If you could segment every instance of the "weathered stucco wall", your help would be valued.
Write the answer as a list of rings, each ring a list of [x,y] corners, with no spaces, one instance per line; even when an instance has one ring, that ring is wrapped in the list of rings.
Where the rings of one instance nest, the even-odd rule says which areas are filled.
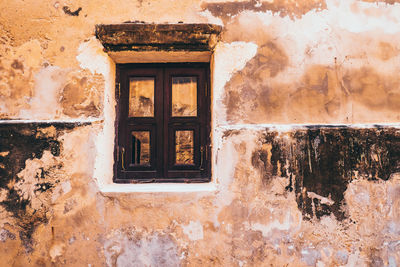
[[[400,89],[400,4],[395,1],[341,1],[335,0],[273,1],[112,1],[22,1],[0,2],[0,209],[0,257],[2,266],[287,266],[400,266]],[[224,26],[221,38],[215,49],[212,65],[212,117],[213,175],[211,184],[187,187],[172,185],[149,186],[146,190],[131,185],[129,190],[112,184],[112,176],[115,105],[114,94],[115,66],[94,36],[95,24],[120,23],[128,21],[140,21],[160,23],[216,23]]]

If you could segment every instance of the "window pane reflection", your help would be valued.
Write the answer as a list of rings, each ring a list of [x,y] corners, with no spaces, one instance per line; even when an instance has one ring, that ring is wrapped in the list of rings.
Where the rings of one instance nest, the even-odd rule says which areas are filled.
[[[155,81],[154,77],[136,77],[130,79],[129,107],[129,117],[154,117],[154,89]]]
[[[197,116],[197,77],[172,77],[172,116],[178,117],[179,116]]]
[[[136,165],[149,166],[150,164],[150,132],[148,131],[133,131],[132,134],[132,164]]]
[[[175,150],[176,154],[175,164],[179,164],[192,165],[194,164],[194,144],[193,131],[191,130],[187,130],[183,131],[176,131],[175,134]]]

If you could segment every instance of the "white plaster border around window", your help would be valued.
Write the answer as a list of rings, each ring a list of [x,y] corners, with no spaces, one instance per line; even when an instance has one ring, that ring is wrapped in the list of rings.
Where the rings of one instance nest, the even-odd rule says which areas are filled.
[[[225,129],[220,125],[226,125],[226,114],[225,107],[222,101],[225,84],[235,72],[243,68],[250,59],[254,57],[257,51],[257,45],[253,43],[237,42],[226,44],[218,42],[213,54],[206,55],[197,53],[185,52],[184,57],[185,62],[210,62],[211,82],[211,108],[212,112],[211,125],[212,167],[211,183],[163,183],[141,184],[119,184],[113,183],[113,161],[115,130],[114,126],[115,120],[115,81],[116,63],[126,63],[127,55],[114,55],[112,59],[108,54],[104,52],[101,44],[95,37],[80,45],[77,58],[81,67],[89,70],[93,73],[103,74],[105,80],[104,105],[104,118],[102,131],[98,134],[96,142],[96,156],[93,176],[101,193],[136,193],[174,192],[181,193],[200,192],[213,193],[225,188],[225,179],[232,179],[224,170],[224,166],[218,166],[217,162],[218,152],[222,145],[222,134]],[[127,56],[135,59],[135,63],[145,63],[154,62],[151,58],[157,58],[159,62],[182,62],[182,57],[171,57],[171,54],[153,52],[152,56],[147,52],[133,52]]]

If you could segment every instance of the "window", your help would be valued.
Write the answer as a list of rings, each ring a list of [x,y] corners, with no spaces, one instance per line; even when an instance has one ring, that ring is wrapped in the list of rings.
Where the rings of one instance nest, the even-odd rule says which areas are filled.
[[[207,182],[211,180],[210,117],[210,104],[209,67],[214,49],[220,39],[222,26],[208,23],[168,23],[162,24],[135,22],[128,22],[117,24],[96,24],[96,37],[101,42],[103,49],[117,65],[116,92],[116,111],[114,151],[114,170],[113,183],[161,182]],[[171,62],[162,64],[152,62]]]
[[[117,64],[117,85],[116,89],[117,109],[115,156],[114,173],[114,181],[118,183],[153,182],[210,182],[210,159],[210,102],[209,69],[208,63],[169,63],[167,64]]]

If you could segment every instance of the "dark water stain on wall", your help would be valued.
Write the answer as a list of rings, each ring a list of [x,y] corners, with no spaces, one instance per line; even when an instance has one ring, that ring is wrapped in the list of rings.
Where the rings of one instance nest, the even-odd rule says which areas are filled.
[[[227,108],[227,119],[231,122],[257,123],[286,122],[305,123],[327,121],[340,121],[354,119],[363,115],[363,106],[374,112],[387,112],[391,116],[396,116],[400,108],[400,78],[393,74],[384,74],[373,68],[369,67],[343,69],[339,70],[337,65],[312,65],[305,69],[304,74],[298,79],[291,82],[271,79],[285,70],[288,63],[284,51],[275,45],[276,49],[269,49],[267,53],[259,50],[256,56],[248,62],[243,69],[235,73],[225,87],[226,91],[224,103]],[[356,104],[349,109],[350,104]],[[274,54],[273,58],[270,54]]]
[[[271,41],[269,41],[261,45],[255,57],[250,60],[243,69],[237,72],[226,85],[226,96],[224,102],[227,107],[227,119],[230,121],[236,121],[242,119],[246,119],[251,112],[257,111],[261,108],[260,104],[262,96],[271,91],[266,84],[266,82],[269,78],[277,76],[281,72],[288,66],[288,58],[284,50],[278,44]],[[274,102],[269,105],[270,106],[279,101],[270,101]]]
[[[97,92],[94,92],[92,88],[101,88],[101,84],[93,82],[94,79],[90,79],[86,76],[81,77],[79,76],[73,76],[70,80],[64,87],[62,91],[62,96],[60,100],[63,110],[64,114],[73,117],[78,117],[83,115],[88,116],[96,117],[100,115],[102,106],[101,105],[101,101],[98,100]]]
[[[33,244],[32,235],[38,225],[48,222],[47,210],[43,209],[36,210],[28,209],[31,203],[30,198],[24,198],[23,194],[13,186],[21,180],[17,174],[21,172],[26,166],[25,164],[28,159],[40,159],[43,155],[44,151],[48,150],[55,157],[59,157],[62,144],[57,140],[57,136],[67,130],[79,126],[80,124],[71,123],[65,124],[61,123],[57,124],[38,123],[18,124],[7,123],[0,124],[0,188],[7,190],[6,198],[0,202],[0,206],[10,213],[16,220],[20,238],[27,252],[33,251]],[[50,174],[43,168],[37,180],[35,193],[39,194],[43,193],[52,188],[54,184],[44,180]],[[56,135],[52,137],[46,136],[40,133],[40,130],[51,126],[55,127],[56,131]],[[54,167],[61,168],[61,165]]]
[[[400,85],[400,79],[398,75],[386,75],[373,68],[368,67],[364,67],[359,69],[353,69],[347,70],[343,77],[343,83],[348,89],[354,99],[354,101],[362,104],[373,110],[389,109],[394,111],[398,111],[400,107],[398,100],[400,100],[400,95],[399,91]]]
[[[296,200],[305,218],[320,217],[325,215],[334,214],[339,221],[347,217],[343,208],[344,202],[344,194],[348,185],[353,179],[388,180],[392,174],[400,171],[400,129],[376,127],[378,128],[359,129],[344,127],[311,127],[307,129],[299,129],[284,133],[267,130],[261,140],[263,146],[253,153],[252,162],[254,166],[261,170],[265,183],[275,176],[285,176],[290,180],[286,189],[290,191],[294,190],[296,194]],[[315,197],[314,193],[322,197]],[[324,198],[332,200],[327,202]]]

